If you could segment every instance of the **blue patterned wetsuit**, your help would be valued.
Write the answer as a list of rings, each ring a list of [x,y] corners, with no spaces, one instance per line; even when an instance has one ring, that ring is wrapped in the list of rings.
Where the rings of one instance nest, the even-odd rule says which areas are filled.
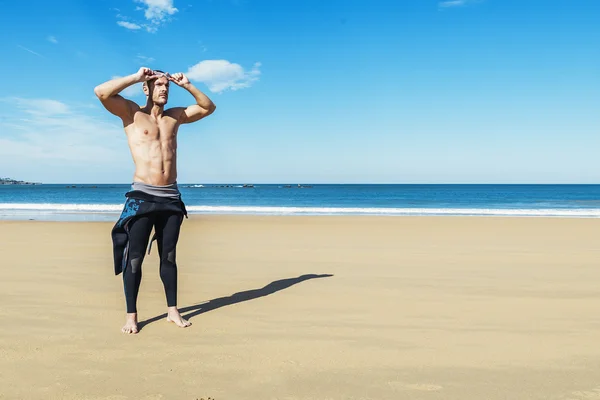
[[[187,214],[184,204],[180,196],[168,197],[155,196],[139,190],[133,190],[125,194],[127,199],[120,217],[112,229],[111,234],[113,243],[114,269],[115,275],[123,272],[124,289],[127,309],[128,313],[137,312],[136,304],[142,275],[142,264],[147,246],[149,255],[150,251],[148,245],[152,229],[154,228],[160,260],[160,274],[165,290],[168,306],[176,306],[177,298],[177,277],[176,248],[182,221]]]

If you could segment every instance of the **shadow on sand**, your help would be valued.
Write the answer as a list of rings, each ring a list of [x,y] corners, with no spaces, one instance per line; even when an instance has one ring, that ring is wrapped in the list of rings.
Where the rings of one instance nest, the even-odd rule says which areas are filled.
[[[207,302],[187,307],[179,308],[180,313],[186,320],[206,312],[214,310],[218,308],[250,300],[269,295],[309,279],[322,278],[334,276],[331,274],[323,274],[319,275],[313,274],[308,274],[297,277],[279,280],[272,282],[260,289],[254,289],[236,293],[230,296],[213,299]],[[161,319],[166,318],[167,314],[166,313],[138,322],[138,330],[142,329],[149,324],[157,321]]]

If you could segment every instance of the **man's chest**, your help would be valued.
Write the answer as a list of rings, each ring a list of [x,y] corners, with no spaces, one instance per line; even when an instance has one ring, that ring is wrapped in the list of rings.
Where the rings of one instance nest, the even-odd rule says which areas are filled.
[[[172,118],[164,117],[159,120],[146,116],[142,116],[134,118],[133,128],[129,134],[140,140],[159,140],[163,141],[168,140],[173,140],[175,137],[177,132],[175,120]]]

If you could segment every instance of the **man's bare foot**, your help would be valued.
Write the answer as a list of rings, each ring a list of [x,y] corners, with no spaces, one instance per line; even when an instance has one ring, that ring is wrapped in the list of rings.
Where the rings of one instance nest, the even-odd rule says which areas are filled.
[[[175,323],[178,326],[183,328],[188,327],[192,324],[190,322],[182,318],[179,312],[176,307],[168,307],[167,321]]]
[[[126,324],[123,326],[122,331],[123,333],[132,334],[136,334],[138,333],[137,320],[137,313],[128,313],[126,317]]]

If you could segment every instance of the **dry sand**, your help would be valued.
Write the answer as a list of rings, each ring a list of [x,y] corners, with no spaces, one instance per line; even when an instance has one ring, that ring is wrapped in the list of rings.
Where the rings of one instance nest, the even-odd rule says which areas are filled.
[[[138,305],[143,328],[137,336],[120,333],[125,318],[122,279],[113,274],[110,222],[0,222],[1,277],[0,282],[0,399],[196,399],[212,397],[216,400],[271,399],[561,399],[584,400],[600,399],[600,219],[441,217],[307,217],[195,216],[184,222],[178,250],[179,280],[179,306],[194,325],[184,330],[166,322],[164,293],[159,279],[156,246],[143,264],[144,273]]]

